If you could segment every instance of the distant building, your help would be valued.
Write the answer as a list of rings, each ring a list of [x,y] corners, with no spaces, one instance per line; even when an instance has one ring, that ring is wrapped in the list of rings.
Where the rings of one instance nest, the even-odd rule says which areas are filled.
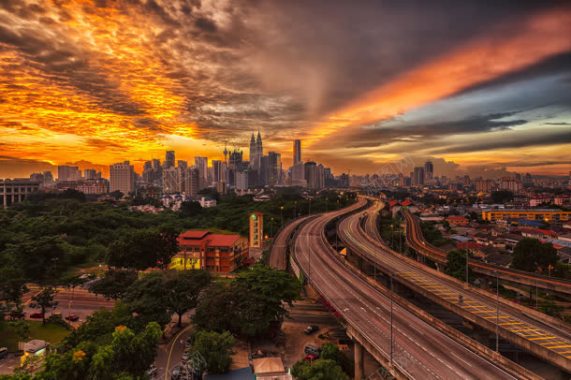
[[[236,173],[235,186],[236,190],[247,190],[249,187],[249,177],[247,169],[246,171],[241,171]]]
[[[109,190],[110,192],[119,191],[125,195],[136,191],[135,184],[135,175],[134,168],[129,161],[125,161],[122,163],[117,163],[110,166],[110,185]]]
[[[305,176],[305,167],[304,163],[301,161],[297,163],[291,168],[291,185],[294,186],[306,187],[307,186],[307,182]]]
[[[268,154],[268,158],[267,176],[265,183],[270,186],[274,186],[280,183],[281,181],[282,166],[281,159],[281,154],[274,152],[270,151]]]
[[[420,186],[424,185],[425,173],[425,171],[423,167],[415,167],[412,174],[412,185],[415,186]]]
[[[301,142],[301,140],[297,139],[293,141],[293,165],[295,165],[302,162]]]
[[[40,187],[40,182],[27,179],[0,179],[0,199],[2,200],[2,204],[4,208],[23,201],[31,194],[39,191]]]
[[[254,212],[250,215],[249,222],[249,247],[254,248],[263,248],[263,213],[259,212]]]
[[[202,208],[208,208],[215,207],[217,206],[217,202],[215,199],[211,199],[203,197],[201,197],[199,201],[199,205],[200,204]]]
[[[183,192],[187,195],[193,198],[197,196],[198,192],[200,189],[200,174],[198,169],[194,168],[188,168],[185,174]]]
[[[226,234],[215,234],[205,230],[190,230],[180,234],[177,240],[180,250],[178,254],[171,260],[170,269],[184,270],[195,269],[204,269],[211,272],[224,273],[232,272],[242,265],[248,257],[248,244],[246,239],[236,234],[224,235]]]
[[[199,185],[200,189],[202,189],[208,187],[209,183],[208,182],[208,158],[206,157],[202,157],[199,156],[195,157],[195,168],[198,169],[199,173]]]
[[[434,169],[433,164],[431,161],[427,161],[424,165],[424,177],[426,181],[432,181],[434,177]]]
[[[105,194],[109,192],[109,182],[105,179],[100,178],[98,179],[91,179],[78,182],[75,188],[77,190],[90,195]]]
[[[86,180],[91,180],[100,179],[101,177],[101,173],[94,169],[85,169],[83,178]]]
[[[500,209],[496,210],[482,210],[482,219],[488,221],[493,221],[511,219],[520,219],[532,221],[559,222],[567,221],[571,220],[571,211],[566,211],[555,209]]]
[[[163,165],[165,169],[168,168],[174,167],[175,165],[175,151],[166,151],[165,156],[165,160]]]
[[[81,177],[81,172],[78,167],[79,166],[60,165],[57,167],[58,173],[58,181],[76,181],[80,179]]]
[[[163,169],[163,181],[162,186],[164,194],[171,194],[181,192],[180,185],[179,176],[179,172],[178,168],[172,167]]]

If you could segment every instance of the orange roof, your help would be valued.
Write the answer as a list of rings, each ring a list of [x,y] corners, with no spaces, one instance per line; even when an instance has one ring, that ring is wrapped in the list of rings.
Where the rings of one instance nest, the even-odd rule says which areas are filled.
[[[204,238],[208,233],[209,235],[209,231],[205,230],[191,230],[183,232],[179,236],[179,238],[184,239],[200,239]]]
[[[177,239],[180,246],[194,247],[203,245],[207,246],[228,247],[233,246],[238,239],[240,239],[240,235],[234,234],[213,234],[205,230],[189,230],[181,233]]]

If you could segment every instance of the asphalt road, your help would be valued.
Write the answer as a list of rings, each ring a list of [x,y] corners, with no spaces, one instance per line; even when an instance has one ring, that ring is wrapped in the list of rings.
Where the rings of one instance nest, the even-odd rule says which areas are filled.
[[[394,360],[395,366],[409,377],[416,379],[513,379],[513,377],[494,364],[468,350],[426,323],[394,303],[391,309],[391,301],[388,295],[383,294],[345,266],[340,257],[324,238],[323,232],[328,220],[349,210],[355,210],[364,205],[364,201],[360,201],[344,210],[329,213],[310,221],[302,227],[295,241],[294,253],[304,272],[309,276],[311,285],[330,302],[345,320],[365,337],[377,350],[388,358],[390,350],[390,322],[392,308]]]
[[[414,285],[434,294],[446,308],[447,302],[461,308],[465,312],[471,314],[475,321],[498,322],[498,329],[511,332],[527,340],[530,345],[549,350],[549,356],[554,355],[562,356],[567,359],[571,359],[571,330],[563,323],[558,324],[550,323],[546,319],[540,320],[532,318],[530,311],[523,307],[519,308],[511,307],[509,303],[499,302],[495,295],[487,292],[477,292],[452,278],[439,274],[434,270],[414,261],[406,258],[387,247],[375,234],[376,224],[370,221],[373,215],[377,215],[378,205],[373,204],[367,211],[366,231],[361,227],[360,219],[366,215],[362,213],[355,214],[344,219],[339,226],[340,238],[357,253],[365,256],[386,270],[391,272],[405,284]]]
[[[276,269],[285,270],[287,269],[287,250],[290,238],[296,228],[310,217],[306,216],[294,220],[285,226],[278,234],[275,238],[270,252],[269,259],[269,266]]]

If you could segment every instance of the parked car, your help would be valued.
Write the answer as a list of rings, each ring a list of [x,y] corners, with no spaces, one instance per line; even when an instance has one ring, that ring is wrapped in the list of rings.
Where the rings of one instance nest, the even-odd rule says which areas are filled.
[[[42,319],[43,317],[43,313],[39,312],[35,312],[37,313],[32,313],[30,314],[30,318],[35,319]]]
[[[304,352],[306,355],[313,354],[319,356],[320,354],[320,349],[317,347],[312,345],[308,345],[304,347]]]
[[[304,359],[306,361],[311,361],[309,362],[319,359],[319,356],[314,354],[307,354]]]
[[[319,326],[315,325],[310,325],[305,328],[304,332],[306,335],[310,335],[319,330]]]
[[[0,347],[0,359],[1,359],[5,358],[8,354],[8,348],[6,347]]]
[[[75,322],[79,320],[79,316],[75,314],[70,314],[66,316],[65,319],[72,322]]]

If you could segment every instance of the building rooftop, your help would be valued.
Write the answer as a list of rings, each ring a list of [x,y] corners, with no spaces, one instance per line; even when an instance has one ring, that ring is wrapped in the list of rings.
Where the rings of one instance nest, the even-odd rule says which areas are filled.
[[[208,246],[231,246],[235,244],[235,242],[241,238],[239,234],[214,234],[209,231],[205,230],[191,230],[183,232],[179,235],[178,240],[179,245],[184,246],[196,246],[204,244]]]

